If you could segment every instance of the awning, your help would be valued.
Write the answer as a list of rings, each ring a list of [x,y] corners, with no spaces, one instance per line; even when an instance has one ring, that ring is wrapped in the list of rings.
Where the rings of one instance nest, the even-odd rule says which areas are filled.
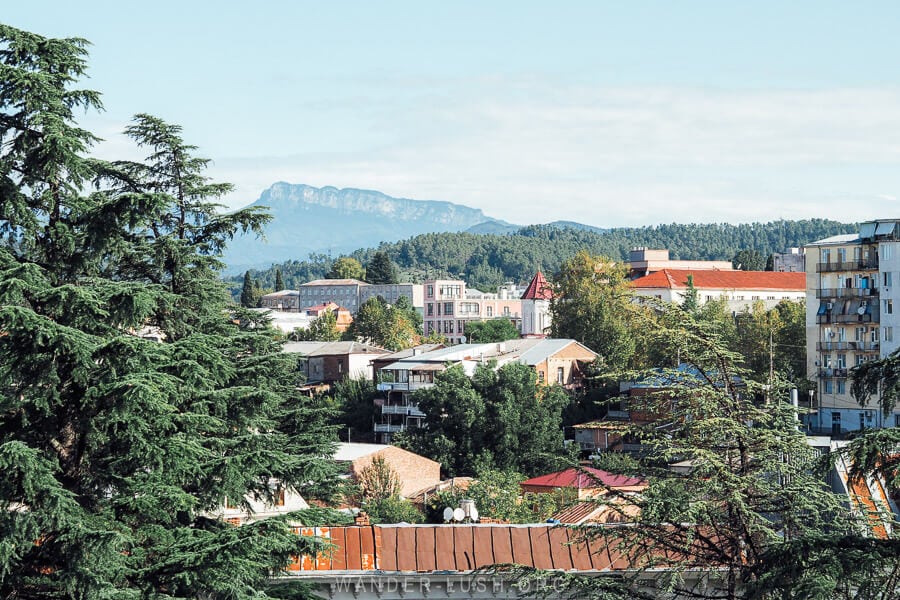
[[[890,235],[894,230],[897,223],[892,221],[890,222],[881,222],[877,224],[875,232],[875,236],[884,235]]]
[[[872,222],[861,224],[859,234],[859,238],[871,238],[875,235],[876,227],[876,223]]]
[[[819,308],[817,312],[817,315],[824,315],[827,311],[827,303],[823,301],[822,303],[821,301]]]

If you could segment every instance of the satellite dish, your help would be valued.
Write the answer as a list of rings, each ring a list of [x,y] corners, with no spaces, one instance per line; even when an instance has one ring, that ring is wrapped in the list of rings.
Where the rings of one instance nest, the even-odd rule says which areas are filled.
[[[443,521],[448,522],[453,519],[454,515],[454,509],[450,507],[446,507],[443,512]]]
[[[453,519],[458,522],[461,522],[465,517],[465,513],[462,508],[457,508],[452,511],[452,513]]]
[[[866,311],[866,308],[862,306],[860,306],[857,310],[857,314],[860,315],[864,315]]]
[[[473,506],[470,511],[470,518],[473,522],[477,522],[479,519],[479,514],[477,508]]]

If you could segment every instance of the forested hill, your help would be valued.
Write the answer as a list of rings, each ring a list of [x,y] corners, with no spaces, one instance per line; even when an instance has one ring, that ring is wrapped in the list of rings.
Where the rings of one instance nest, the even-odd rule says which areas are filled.
[[[449,276],[462,278],[471,286],[487,290],[505,281],[527,282],[538,267],[549,273],[554,272],[563,261],[582,249],[623,261],[632,247],[669,249],[671,259],[731,260],[740,250],[753,250],[764,257],[829,236],[857,231],[856,225],[821,219],[807,220],[744,224],[672,224],[633,228],[615,228],[600,232],[555,225],[529,226],[507,235],[486,235],[466,233],[433,233],[418,235],[404,241],[381,244],[378,248],[360,249],[351,254],[365,266],[375,249],[385,251],[409,279],[420,281],[427,276]],[[251,275],[266,287],[273,288],[275,268],[281,268],[286,287],[294,287],[312,279],[323,277],[330,267],[333,257],[317,254],[305,260],[288,261],[264,271],[251,271]]]

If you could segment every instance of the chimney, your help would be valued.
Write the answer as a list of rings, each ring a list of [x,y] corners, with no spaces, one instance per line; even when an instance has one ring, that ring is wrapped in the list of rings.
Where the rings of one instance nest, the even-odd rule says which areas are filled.
[[[366,512],[359,512],[356,516],[353,523],[357,526],[370,526],[370,521],[369,517]]]

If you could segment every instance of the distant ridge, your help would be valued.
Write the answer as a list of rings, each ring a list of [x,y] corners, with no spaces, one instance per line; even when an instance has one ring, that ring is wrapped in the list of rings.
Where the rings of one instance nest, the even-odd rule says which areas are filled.
[[[445,201],[395,198],[377,191],[348,188],[341,189],[329,186],[318,188],[308,185],[279,182],[266,189],[251,206],[266,206],[273,218],[265,231],[266,242],[247,236],[236,238],[229,246],[224,258],[230,272],[291,260],[304,260],[312,253],[329,253],[336,256],[361,248],[376,246],[382,242],[392,242],[425,233],[460,232],[475,227],[486,233],[518,230],[517,226],[486,216],[481,210]]]

